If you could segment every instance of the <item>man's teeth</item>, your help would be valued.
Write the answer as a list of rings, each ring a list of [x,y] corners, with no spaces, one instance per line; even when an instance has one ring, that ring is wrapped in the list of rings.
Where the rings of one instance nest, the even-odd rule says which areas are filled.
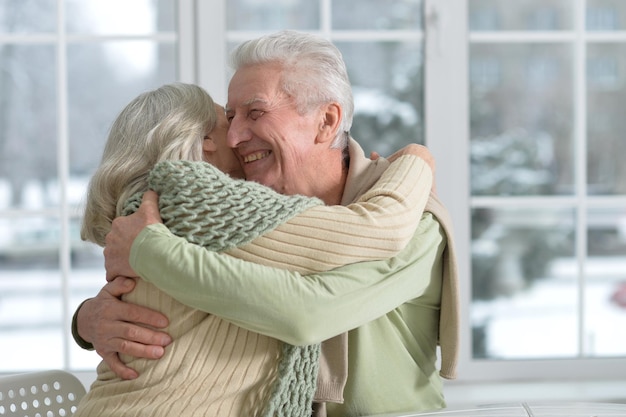
[[[270,153],[270,151],[263,151],[265,152],[260,152],[248,155],[244,158],[244,163],[249,163],[267,157]]]

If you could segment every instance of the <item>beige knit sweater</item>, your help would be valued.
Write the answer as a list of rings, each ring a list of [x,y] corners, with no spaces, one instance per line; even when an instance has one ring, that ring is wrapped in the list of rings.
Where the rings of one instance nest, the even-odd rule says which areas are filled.
[[[146,282],[140,280],[136,288],[125,300],[161,311],[170,318],[170,325],[166,330],[175,341],[167,347],[165,357],[156,361],[126,357],[121,359],[140,373],[139,378],[129,381],[118,379],[103,361],[97,368],[98,377],[78,408],[75,417],[96,416],[253,416],[260,412],[274,380],[281,347],[280,341],[241,328],[212,315],[185,306]],[[432,173],[423,160],[410,156],[403,156],[390,166],[377,183],[354,204],[347,206],[318,206],[307,210],[247,245],[229,250],[225,253],[245,260],[306,273],[330,270],[338,266],[361,261],[389,258],[401,250],[412,237],[427,201],[432,182]]]

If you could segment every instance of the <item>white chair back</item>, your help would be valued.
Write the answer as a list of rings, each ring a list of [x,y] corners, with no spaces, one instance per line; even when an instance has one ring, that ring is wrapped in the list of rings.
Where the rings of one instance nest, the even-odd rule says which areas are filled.
[[[58,370],[35,372],[0,377],[0,417],[69,417],[73,415],[80,400],[86,393],[84,386],[75,376],[67,372]]]

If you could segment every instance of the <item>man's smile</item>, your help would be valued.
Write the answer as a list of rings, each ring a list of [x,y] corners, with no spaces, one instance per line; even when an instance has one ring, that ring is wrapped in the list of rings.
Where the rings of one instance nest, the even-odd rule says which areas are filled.
[[[243,157],[243,162],[247,164],[268,157],[271,153],[271,151],[267,150],[266,151],[262,151],[250,154]]]

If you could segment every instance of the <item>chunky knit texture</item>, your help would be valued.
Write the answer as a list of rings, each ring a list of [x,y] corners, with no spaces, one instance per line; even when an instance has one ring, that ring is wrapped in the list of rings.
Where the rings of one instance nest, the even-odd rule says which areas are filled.
[[[173,233],[207,249],[219,252],[248,243],[308,208],[322,204],[321,200],[297,195],[293,196],[283,195],[252,181],[236,180],[237,193],[232,185],[233,180],[210,164],[202,162],[178,161],[165,161],[156,165],[151,172],[149,178],[149,187],[159,194],[159,208],[164,223]],[[127,215],[137,210],[141,202],[141,193],[130,199],[122,215]]]
[[[180,161],[165,161],[156,165],[149,175],[149,187],[159,193],[159,209],[164,223],[173,233],[209,250],[220,252],[249,242],[310,207],[322,204],[321,200],[300,196],[285,196],[257,183],[238,180],[238,193],[233,192],[232,186],[224,186],[230,179],[212,165],[202,162]],[[262,415],[266,417],[294,417],[310,415],[318,370],[320,350],[320,344],[298,347],[284,343],[282,350],[282,355],[278,365],[278,375]],[[131,214],[137,210],[141,202],[142,193],[133,196],[126,204],[123,215]]]

